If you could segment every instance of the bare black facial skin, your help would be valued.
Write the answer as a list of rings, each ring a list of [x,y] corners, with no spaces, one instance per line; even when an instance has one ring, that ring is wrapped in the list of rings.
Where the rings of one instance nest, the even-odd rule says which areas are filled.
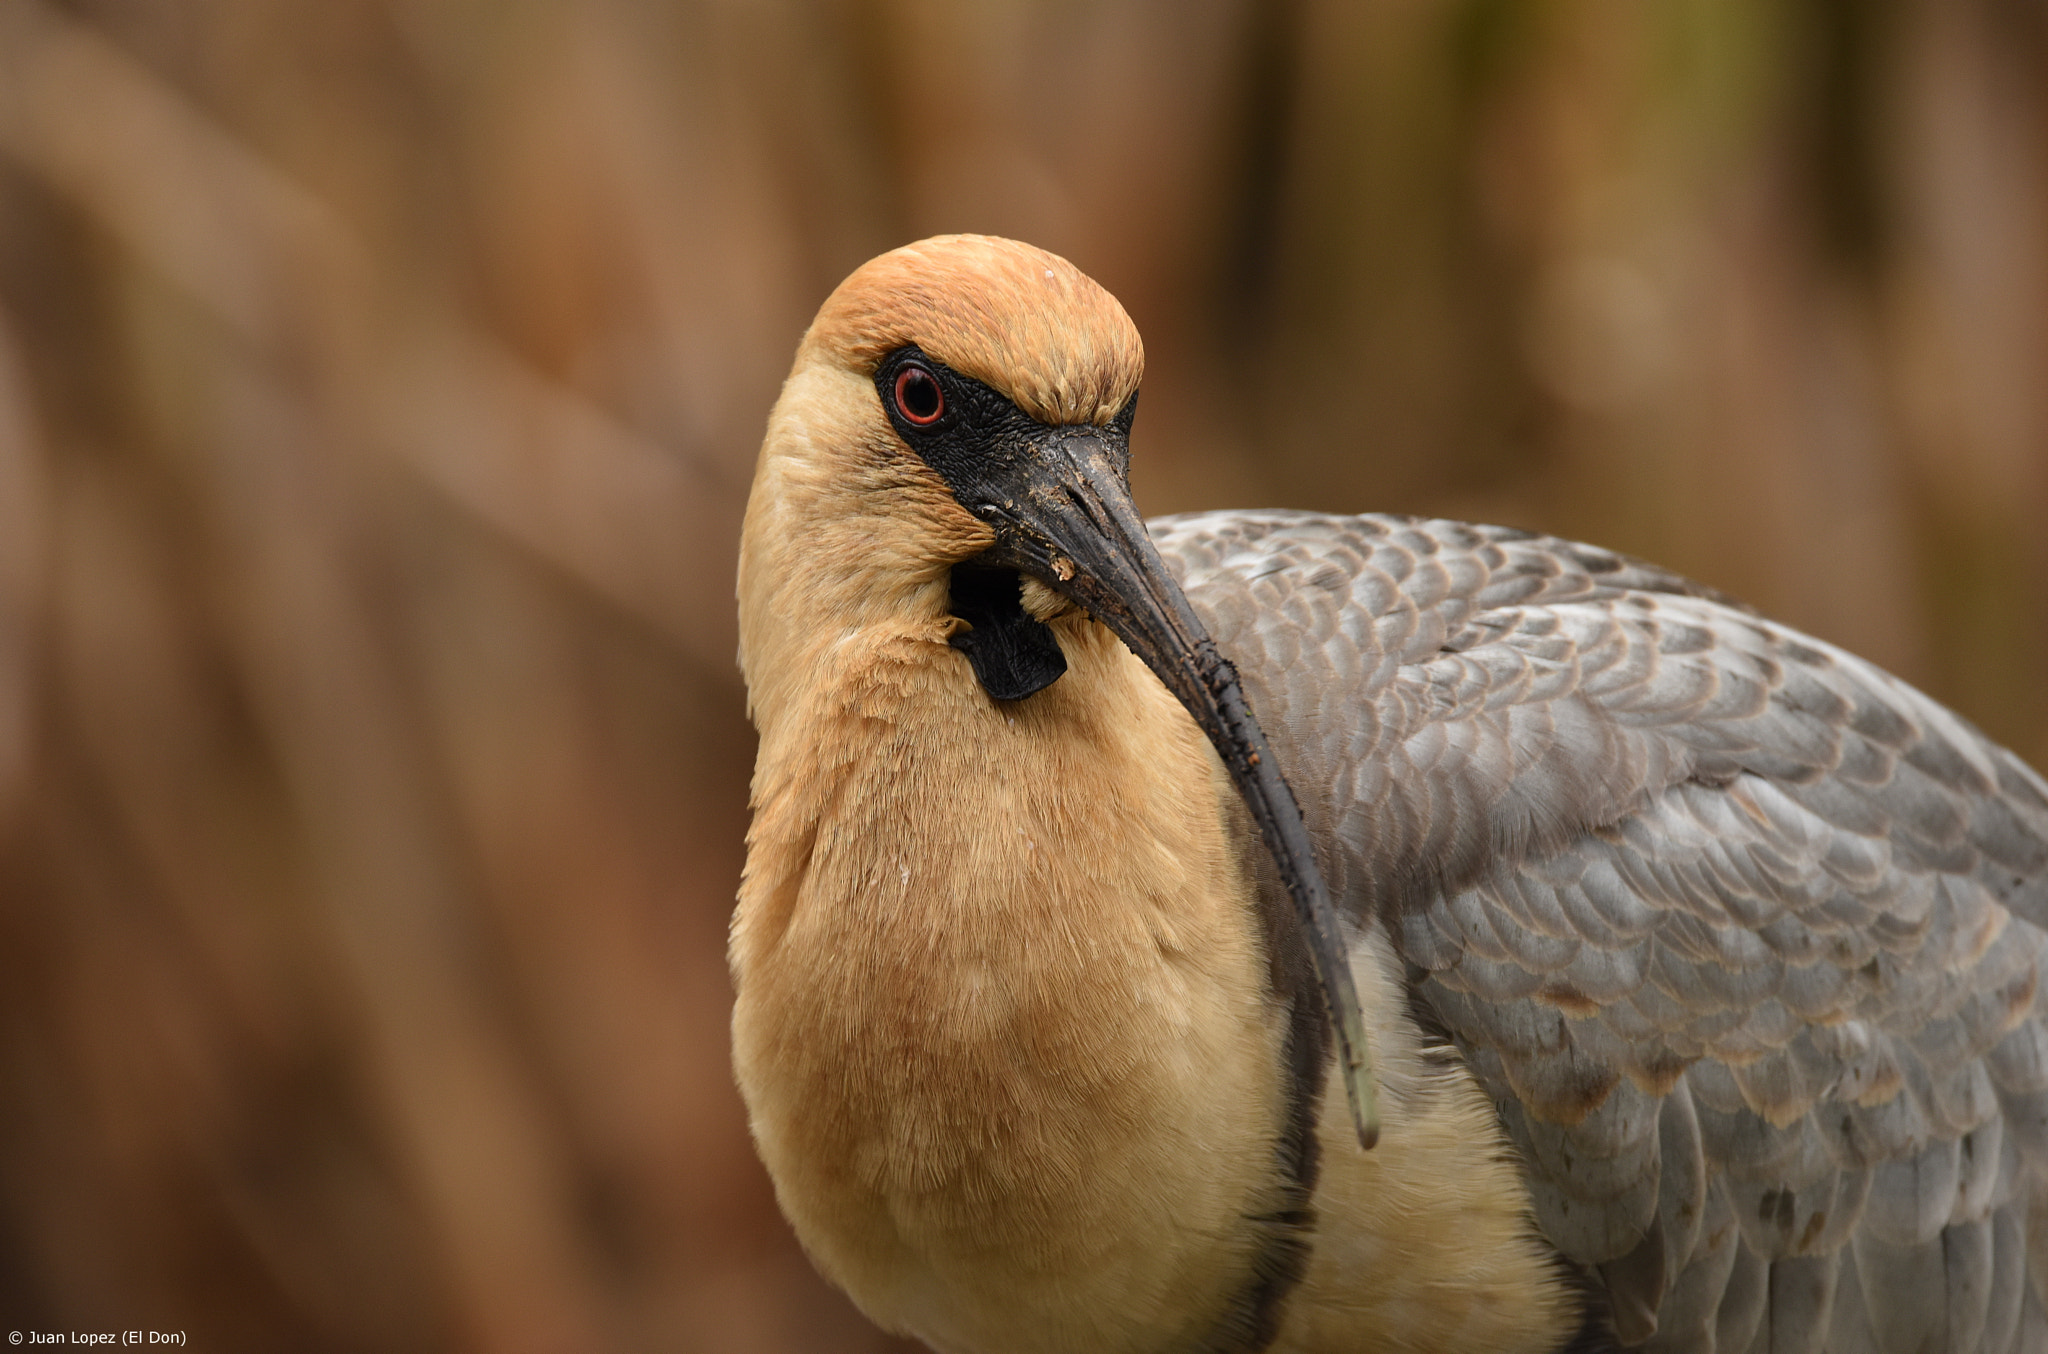
[[[963,506],[990,521],[987,511],[1014,496],[1014,485],[1044,456],[1047,443],[1074,431],[1040,423],[984,383],[956,372],[910,346],[889,355],[876,371],[877,392],[893,426],[911,448],[946,480]],[[1064,674],[1068,665],[1051,628],[1024,613],[1020,600],[1021,577],[1015,568],[977,559],[954,568],[951,589],[951,612],[972,627],[952,638],[951,645],[966,655],[981,686],[993,700],[1019,701],[1047,687]],[[1135,409],[1135,397],[1107,428],[1086,428],[1088,434],[1115,441],[1127,465],[1128,435]]]

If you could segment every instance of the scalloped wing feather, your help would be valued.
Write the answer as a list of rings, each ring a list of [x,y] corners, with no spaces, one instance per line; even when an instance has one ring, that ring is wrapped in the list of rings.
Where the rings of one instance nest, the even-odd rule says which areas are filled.
[[[2041,994],[2048,925],[2048,784],[1949,711],[1877,668],[1673,575],[1587,546],[1455,522],[1279,513],[1196,514],[1152,523],[1162,552],[1243,678],[1348,906],[1382,918],[1410,971],[1414,1001],[1457,1043],[1520,1153],[1536,1219],[1553,1244],[1604,1282],[1622,1343],[1658,1350],[2010,1350],[2048,1341],[2026,1247],[2048,1161],[2048,1017]]]

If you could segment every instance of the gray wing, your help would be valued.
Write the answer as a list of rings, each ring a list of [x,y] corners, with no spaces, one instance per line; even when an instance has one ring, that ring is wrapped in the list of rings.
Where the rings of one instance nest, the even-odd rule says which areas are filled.
[[[1669,1350],[2007,1351],[2048,1345],[2048,1321],[2026,1263],[2030,1197],[2048,1172],[2048,1027],[2040,994],[2048,904],[2048,783],[1951,713],[1873,666],[1661,571],[1592,548],[1505,530],[1398,518],[1240,512],[1160,519],[1153,534],[1244,684],[1319,840],[1335,894],[1380,921],[1405,958],[1417,1005],[1460,1047],[1521,1151],[1539,1225],[1559,1248],[1605,1282],[1622,1343]]]

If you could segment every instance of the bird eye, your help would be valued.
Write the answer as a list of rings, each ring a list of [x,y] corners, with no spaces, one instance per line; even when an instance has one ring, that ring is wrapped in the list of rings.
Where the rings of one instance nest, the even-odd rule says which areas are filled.
[[[934,375],[922,366],[912,364],[904,367],[896,378],[894,386],[895,403],[902,416],[914,425],[927,426],[937,421],[943,413],[945,405],[943,393]]]

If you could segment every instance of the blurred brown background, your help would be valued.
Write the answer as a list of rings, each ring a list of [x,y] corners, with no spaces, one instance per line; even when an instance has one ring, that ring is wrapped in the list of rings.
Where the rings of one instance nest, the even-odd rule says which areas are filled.
[[[1278,505],[1477,516],[1587,538],[1670,564],[1902,671],[2044,766],[2048,757],[2048,7],[2039,0],[981,0],[318,0],[0,0],[0,1328],[187,1330],[195,1350],[872,1351],[891,1347],[813,1277],[776,1215],[729,1082],[723,932],[739,869],[751,744],[733,660],[732,555],[759,429],[805,321],[834,282],[872,253],[938,230],[1010,233],[1065,253],[1123,298],[1152,358],[1136,451],[1147,509]]]

